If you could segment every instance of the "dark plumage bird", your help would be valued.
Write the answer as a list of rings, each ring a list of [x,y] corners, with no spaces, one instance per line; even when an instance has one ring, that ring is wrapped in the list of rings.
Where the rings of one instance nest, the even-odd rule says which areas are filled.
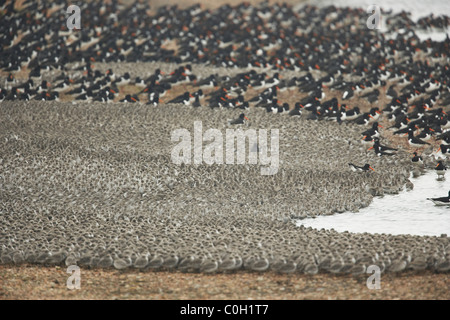
[[[368,149],[374,149],[376,155],[378,156],[382,156],[386,155],[387,156],[391,156],[395,154],[391,152],[388,152],[382,151],[379,144],[377,146],[374,142],[374,146]]]
[[[374,139],[374,143],[373,147],[375,150],[376,152],[376,149],[379,149],[380,152],[389,153],[390,155],[394,154],[395,151],[398,151],[398,149],[386,146],[380,144],[380,139],[375,137]]]
[[[192,103],[193,107],[200,107],[201,105],[200,101],[200,97],[201,96],[197,95],[195,96],[195,100],[193,104]]]
[[[435,130],[429,127],[430,126],[425,126],[425,127],[420,134],[419,134],[415,137],[418,138],[424,141],[426,141],[430,140],[432,135]]]
[[[346,88],[342,96],[342,99],[345,100],[349,99],[353,97],[355,88],[351,86],[347,87],[349,88]]]
[[[127,94],[124,99],[120,100],[120,102],[127,102],[134,103],[139,102],[139,100],[137,96],[133,96],[129,94]]]
[[[374,138],[378,138],[380,135],[378,128],[383,128],[378,122],[374,122],[371,129],[369,129],[361,133],[364,136],[368,136]]]
[[[358,166],[352,163],[348,163],[348,164],[352,170],[352,171],[357,172],[367,172],[369,170],[376,171],[370,166],[371,165],[366,163],[364,166]]]
[[[394,89],[394,85],[391,85],[388,89],[386,93],[386,97],[390,99],[392,99],[397,98],[398,94],[397,93]]]
[[[408,141],[409,145],[415,148],[418,148],[423,147],[426,145],[430,145],[429,143],[422,140],[414,136],[414,129],[410,128],[408,128]]]
[[[376,89],[372,91],[361,96],[361,97],[365,99],[370,103],[376,103],[374,102],[378,101],[379,93],[380,93],[378,89]]]
[[[249,119],[244,115],[246,114],[242,113],[239,116],[239,118],[232,120],[229,121],[229,124],[232,125],[244,124],[246,120],[249,121]]]
[[[354,120],[361,115],[361,114],[360,110],[358,106],[355,106],[355,107],[345,112],[345,115],[343,115],[342,120]]]
[[[147,105],[153,105],[154,107],[158,106],[161,101],[160,97],[158,92],[156,92],[151,95],[149,95],[149,102],[148,100]]]
[[[182,103],[186,105],[190,104],[190,98],[194,98],[193,97],[190,93],[186,91],[185,93],[169,101],[168,103]]]
[[[364,136],[362,139],[362,144],[367,147],[372,147],[374,144],[374,139],[372,137],[368,136]]]
[[[289,112],[289,115],[292,116],[298,116],[298,117],[302,115],[302,111],[303,105],[302,105],[298,102],[297,102],[294,107],[294,109]]]
[[[450,145],[442,144],[441,144],[437,151],[437,153],[441,158],[445,158],[446,156],[446,154],[450,153]]]
[[[438,178],[443,178],[447,169],[447,167],[443,164],[442,160],[439,160],[437,166],[436,164],[435,170],[438,176]]]
[[[370,121],[371,115],[368,113],[363,113],[354,120],[355,123],[359,125],[365,125],[369,124],[369,119]]]
[[[417,165],[422,165],[423,163],[423,158],[420,156],[419,156],[417,152],[413,152],[413,156],[414,155],[411,160],[412,162],[413,163]]]
[[[395,124],[387,129],[394,129],[401,130],[407,128],[409,121],[409,119],[406,114],[401,113],[397,115],[393,114],[391,114],[392,118],[395,122]]]
[[[427,200],[431,200],[435,205],[450,205],[450,191],[449,191],[447,196],[443,197],[433,198],[427,198]]]

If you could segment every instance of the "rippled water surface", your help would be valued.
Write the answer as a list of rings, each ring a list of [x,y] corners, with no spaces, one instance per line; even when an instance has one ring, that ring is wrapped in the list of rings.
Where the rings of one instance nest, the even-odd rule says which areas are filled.
[[[383,197],[375,197],[372,203],[367,207],[362,209],[356,213],[345,213],[299,220],[297,224],[319,229],[323,228],[328,229],[332,228],[338,231],[402,234],[423,235],[440,235],[444,233],[450,236],[450,207],[444,206],[435,206],[428,198],[441,197],[447,195],[450,188],[450,173],[447,173],[446,180],[438,181],[436,173],[431,171],[420,177],[411,179],[414,185],[414,189],[410,191],[403,191],[397,195],[386,195]]]

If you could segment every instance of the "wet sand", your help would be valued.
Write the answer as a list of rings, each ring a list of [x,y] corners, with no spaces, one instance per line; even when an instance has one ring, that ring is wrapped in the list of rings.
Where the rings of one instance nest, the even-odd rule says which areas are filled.
[[[313,276],[301,275],[282,275],[271,272],[261,274],[257,273],[239,272],[231,274],[220,274],[212,275],[165,272],[139,272],[132,270],[121,272],[114,270],[81,270],[80,289],[69,290],[66,286],[68,276],[64,267],[50,267],[22,266],[18,267],[0,266],[0,300],[21,299],[43,299],[47,300],[58,299],[104,299],[189,300],[294,300],[312,299],[325,300],[343,299],[348,300],[397,299],[450,300],[450,276],[446,274],[437,274],[429,272],[415,273],[408,272],[397,275],[381,275],[379,290],[367,288],[367,276],[338,276],[323,274]]]

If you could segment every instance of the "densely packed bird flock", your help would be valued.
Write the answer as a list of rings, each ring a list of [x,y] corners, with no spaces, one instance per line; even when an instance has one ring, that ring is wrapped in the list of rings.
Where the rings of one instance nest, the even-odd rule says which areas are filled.
[[[291,223],[292,219],[357,210],[370,204],[372,197],[401,191],[412,171],[418,174],[425,167],[434,167],[436,159],[446,160],[450,142],[448,111],[449,103],[449,37],[441,42],[417,38],[415,30],[447,28],[448,16],[430,16],[413,22],[406,13],[385,13],[386,32],[366,28],[367,13],[360,9],[304,5],[298,8],[283,4],[223,6],[213,11],[196,6],[185,9],[174,7],[151,8],[147,3],[91,2],[81,4],[81,30],[67,30],[66,2],[26,1],[22,3],[6,1],[0,7],[0,78],[1,149],[0,154],[0,259],[2,263],[76,264],[83,266],[213,272],[243,269],[258,271],[360,273],[373,263],[385,271],[398,272],[406,269],[450,271],[450,238],[340,233],[299,227]],[[281,129],[280,168],[275,176],[261,176],[256,165],[174,165],[170,158],[170,132],[181,127],[191,128],[194,120],[202,120],[204,127],[224,129],[236,126]]]

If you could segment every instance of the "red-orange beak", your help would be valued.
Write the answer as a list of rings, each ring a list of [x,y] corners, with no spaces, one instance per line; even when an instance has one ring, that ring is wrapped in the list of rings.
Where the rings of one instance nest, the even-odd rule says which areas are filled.
[[[244,117],[245,119],[249,121],[249,120],[245,115]]]
[[[370,165],[369,167],[370,169],[374,171],[375,171]]]

